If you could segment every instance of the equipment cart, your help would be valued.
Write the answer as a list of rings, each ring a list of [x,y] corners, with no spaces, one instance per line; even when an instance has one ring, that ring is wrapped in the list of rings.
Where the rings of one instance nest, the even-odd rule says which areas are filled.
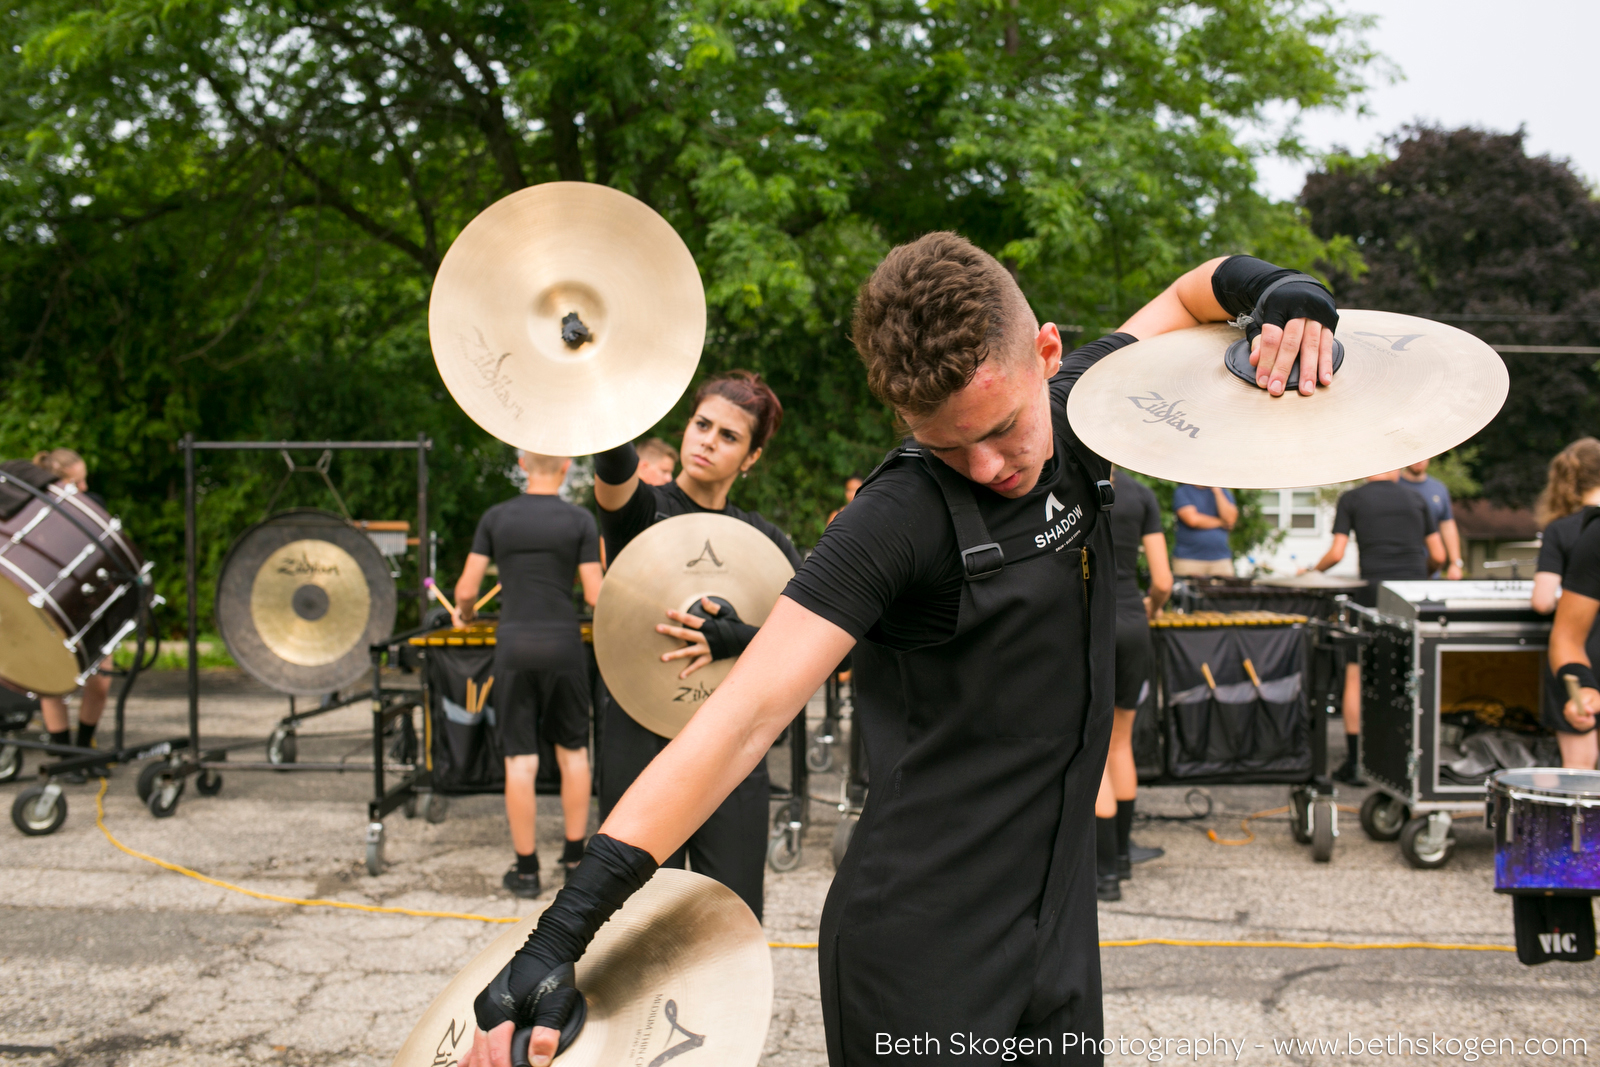
[[[1350,605],[1351,623],[1369,637],[1362,652],[1362,774],[1377,788],[1361,809],[1362,828],[1375,840],[1396,841],[1410,866],[1427,869],[1445,866],[1455,847],[1451,827],[1455,815],[1484,812],[1487,776],[1500,766],[1560,763],[1553,735],[1538,724],[1539,708],[1552,681],[1545,658],[1550,621],[1531,608],[1532,581],[1386,581],[1379,589],[1377,610]],[[1498,758],[1499,766],[1478,767],[1489,758]]]

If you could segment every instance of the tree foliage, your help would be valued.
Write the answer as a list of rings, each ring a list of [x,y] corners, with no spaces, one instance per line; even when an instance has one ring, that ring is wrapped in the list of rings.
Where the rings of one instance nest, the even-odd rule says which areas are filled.
[[[1353,239],[1367,270],[1359,277],[1336,266],[1329,269],[1341,303],[1445,320],[1496,344],[1572,346],[1600,345],[1600,203],[1564,162],[1526,154],[1523,135],[1418,127],[1405,129],[1391,140],[1392,157],[1336,158],[1308,178],[1301,198],[1319,237]],[[1600,385],[1590,356],[1512,353],[1504,357],[1511,375],[1511,393],[1499,416],[1474,439],[1467,471],[1496,504],[1530,505],[1543,484],[1549,459],[1574,438],[1594,433],[1600,410]]]
[[[442,565],[458,564],[477,513],[505,492],[506,450],[467,421],[443,391],[426,346],[426,303],[433,274],[452,238],[485,205],[527,184],[558,179],[606,182],[645,200],[681,232],[701,268],[711,314],[704,371],[748,365],[769,377],[789,410],[783,433],[734,496],[810,542],[849,471],[869,467],[895,437],[890,417],[868,396],[845,330],[856,287],[891,244],[933,229],[958,229],[1008,261],[1041,315],[1095,336],[1199,259],[1248,250],[1298,265],[1339,258],[1343,244],[1315,239],[1294,206],[1270,204],[1251,189],[1256,146],[1239,132],[1272,105],[1335,106],[1360,88],[1361,28],[1318,0],[1070,3],[1035,0],[245,0],[30,0],[14,8],[0,65],[0,316],[0,453],[73,443],[156,559],[170,596],[178,577],[180,464],[171,444],[185,431],[213,439],[431,438]],[[208,578],[229,537],[260,512],[275,475],[269,460],[208,460],[203,523]],[[353,506],[370,518],[409,515],[414,482],[403,458],[343,456],[335,462]],[[656,431],[675,438],[682,405]]]

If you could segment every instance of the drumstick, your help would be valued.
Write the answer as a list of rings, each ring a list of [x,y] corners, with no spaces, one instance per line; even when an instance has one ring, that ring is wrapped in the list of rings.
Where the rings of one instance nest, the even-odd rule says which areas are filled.
[[[466,710],[470,713],[476,711],[475,704],[475,680],[469,677],[466,681]]]
[[[1213,676],[1208,664],[1203,662],[1201,667],[1202,673],[1209,688],[1214,692],[1217,687]]]
[[[438,602],[447,609],[453,618],[457,616],[457,609],[445,596],[431,577],[424,580],[425,586]]]
[[[496,585],[475,602],[474,607],[475,614],[479,610],[502,590],[502,586],[499,582]]]
[[[1562,678],[1565,684],[1568,695],[1570,701],[1576,704],[1581,715],[1583,707],[1580,682],[1576,676],[1569,674],[1564,674]]]
[[[489,679],[478,692],[478,706],[477,710],[481,711],[486,703],[489,692],[492,688],[495,679],[492,675]]]
[[[1260,679],[1252,662],[1248,657],[1243,660],[1243,666],[1250,677],[1255,687],[1260,690],[1262,684]]]

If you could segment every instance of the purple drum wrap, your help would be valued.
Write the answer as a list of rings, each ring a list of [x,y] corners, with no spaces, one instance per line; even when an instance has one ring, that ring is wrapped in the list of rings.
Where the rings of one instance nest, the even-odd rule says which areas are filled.
[[[1593,772],[1535,768],[1497,773],[1490,786],[1495,826],[1495,885],[1498,892],[1570,895],[1600,895],[1600,797],[1590,790],[1600,786],[1600,776]],[[1575,813],[1581,810],[1582,825],[1575,850],[1573,832]],[[1589,803],[1577,809],[1572,802],[1581,798]],[[1511,831],[1507,835],[1507,810]]]

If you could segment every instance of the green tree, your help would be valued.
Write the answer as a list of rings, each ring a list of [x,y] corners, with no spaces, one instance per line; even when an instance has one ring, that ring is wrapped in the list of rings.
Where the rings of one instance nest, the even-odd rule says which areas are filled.
[[[171,443],[186,430],[208,438],[431,437],[445,568],[459,564],[475,514],[505,492],[506,450],[466,421],[442,390],[425,342],[426,300],[442,251],[479,209],[526,184],[557,179],[605,182],[642,198],[677,227],[700,263],[711,314],[704,371],[747,365],[769,376],[789,410],[783,433],[736,495],[809,543],[838,499],[844,474],[870,466],[896,436],[890,417],[867,393],[845,330],[856,287],[888,246],[934,228],[956,228],[1006,258],[1042,316],[1095,333],[1111,327],[1183,269],[1213,254],[1249,250],[1300,266],[1341,257],[1343,244],[1315,239],[1294,206],[1270,204],[1253,191],[1255,145],[1239,133],[1270,105],[1335,106],[1362,87],[1360,27],[1317,0],[1213,0],[1195,5],[885,0],[691,0],[219,3],[214,0],[33,0],[13,9],[0,66],[0,310],[7,327],[0,343],[0,451],[13,455],[60,443],[80,444],[141,541],[163,562],[178,558],[180,469]],[[266,465],[212,457],[206,472],[207,575],[230,534],[261,510],[276,475]],[[372,518],[407,515],[411,478],[387,459],[340,458],[352,504]],[[679,407],[656,431],[673,438],[686,413]],[[172,595],[178,568],[164,565],[161,584]]]
[[[1565,162],[1526,154],[1523,131],[1511,134],[1419,127],[1402,129],[1388,144],[1393,155],[1364,158],[1334,157],[1308,178],[1301,198],[1319,237],[1354,241],[1368,271],[1359,276],[1337,266],[1328,268],[1342,304],[1413,314],[1446,321],[1496,344],[1572,346],[1600,345],[1600,202]],[[1480,483],[1483,494],[1502,506],[1529,506],[1542,487],[1550,458],[1575,438],[1592,434],[1600,411],[1600,385],[1591,356],[1508,353],[1511,390],[1503,410],[1444,471]]]

